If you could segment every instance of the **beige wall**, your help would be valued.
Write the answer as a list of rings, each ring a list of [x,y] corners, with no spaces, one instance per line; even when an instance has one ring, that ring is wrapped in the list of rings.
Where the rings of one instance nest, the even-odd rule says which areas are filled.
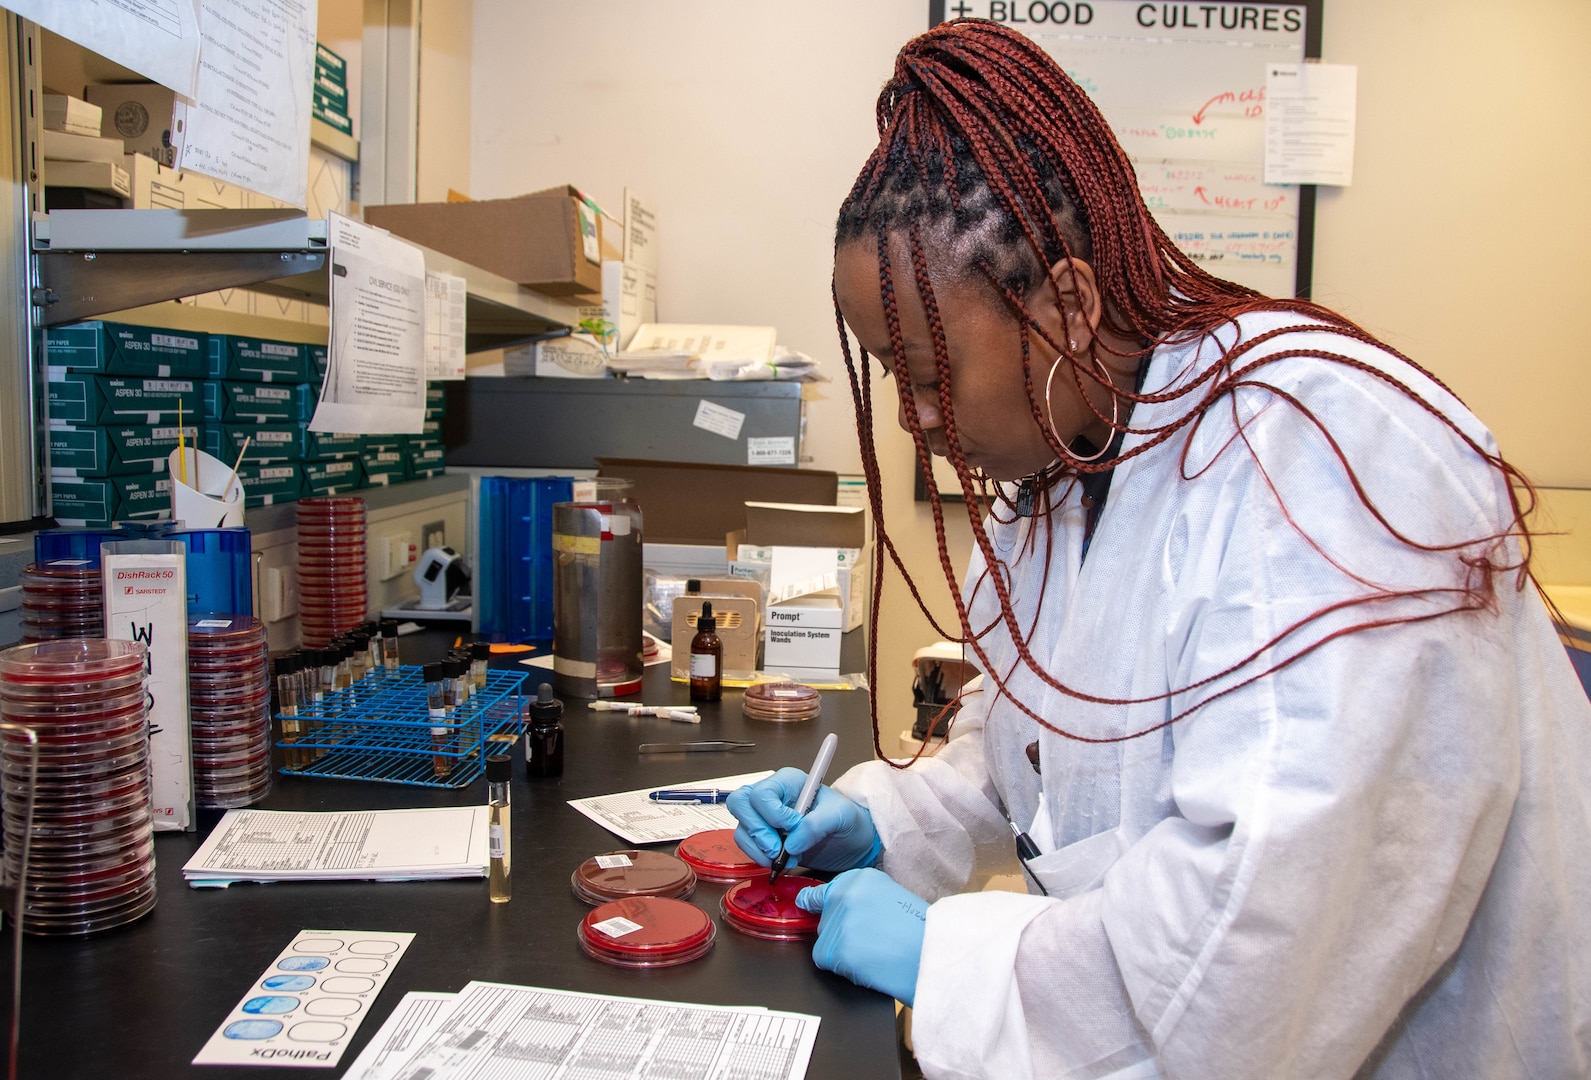
[[[857,472],[852,414],[836,348],[828,288],[834,211],[874,140],[871,105],[899,44],[926,26],[926,0],[817,0],[800,8],[704,0],[685,5],[606,0],[579,5],[474,0],[471,181],[478,197],[502,196],[569,181],[616,207],[627,184],[653,198],[661,209],[661,318],[777,324],[782,342],[820,357],[836,380],[811,404],[806,451],[815,467]],[[1542,484],[1591,487],[1591,456],[1577,448],[1591,382],[1575,330],[1591,277],[1580,254],[1588,237],[1586,201],[1563,196],[1587,173],[1591,67],[1578,55],[1591,34],[1591,7],[1578,0],[1525,0],[1503,8],[1470,0],[1329,0],[1325,18],[1325,58],[1360,65],[1356,184],[1321,196],[1316,253],[1318,295],[1420,360],[1455,387],[1497,431],[1505,451]],[[929,514],[911,500],[911,450],[890,419],[881,428],[887,525],[941,617],[949,619]],[[880,625],[880,699],[887,733],[905,726],[910,652],[933,637],[897,578],[890,579]],[[948,534],[954,565],[965,566],[971,531],[952,508]]]
[[[1325,59],[1359,65],[1355,185],[1321,192],[1315,262],[1317,298],[1354,318],[1439,375],[1492,427],[1505,454],[1538,484],[1591,488],[1591,455],[1585,447],[1591,379],[1583,329],[1587,293],[1591,291],[1591,204],[1576,193],[1591,168],[1591,73],[1582,49],[1591,38],[1591,6],[1580,0],[1525,0],[1501,6],[1473,0],[1327,0],[1324,24]]]
[[[472,0],[420,0],[420,52],[416,181],[417,201],[444,201],[450,188],[469,194],[470,184],[471,124],[473,99],[472,52],[474,21]]]

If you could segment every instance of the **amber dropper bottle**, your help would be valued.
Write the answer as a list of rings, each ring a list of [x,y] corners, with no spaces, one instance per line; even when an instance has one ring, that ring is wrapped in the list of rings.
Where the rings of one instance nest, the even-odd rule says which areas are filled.
[[[690,699],[715,701],[721,698],[722,654],[722,644],[716,632],[716,621],[710,601],[705,601],[697,620],[697,632],[690,644]]]

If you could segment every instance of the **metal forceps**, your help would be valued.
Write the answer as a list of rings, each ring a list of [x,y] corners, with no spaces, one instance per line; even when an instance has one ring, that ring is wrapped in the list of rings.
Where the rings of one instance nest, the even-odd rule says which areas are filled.
[[[640,744],[637,752],[641,754],[691,752],[736,752],[749,751],[757,745],[753,742],[722,740],[701,740],[685,742],[657,742]]]

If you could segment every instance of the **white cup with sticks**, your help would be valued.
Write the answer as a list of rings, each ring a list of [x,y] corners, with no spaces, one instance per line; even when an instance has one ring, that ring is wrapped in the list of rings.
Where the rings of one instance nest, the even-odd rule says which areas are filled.
[[[193,446],[183,446],[169,454],[173,519],[192,528],[212,528],[242,526],[245,501],[244,488],[237,474],[250,440],[246,439],[235,464],[231,465]]]

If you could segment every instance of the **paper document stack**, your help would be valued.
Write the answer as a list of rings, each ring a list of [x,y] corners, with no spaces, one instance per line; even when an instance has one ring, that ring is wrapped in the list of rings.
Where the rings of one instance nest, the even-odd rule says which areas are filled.
[[[705,376],[698,368],[698,357],[693,353],[681,350],[661,349],[641,349],[617,353],[608,359],[607,366],[611,369],[633,377],[653,379],[697,379]]]
[[[485,806],[425,809],[315,813],[250,810],[230,810],[182,870],[192,887],[224,887],[236,881],[361,880],[420,880],[486,876],[488,860]]]

